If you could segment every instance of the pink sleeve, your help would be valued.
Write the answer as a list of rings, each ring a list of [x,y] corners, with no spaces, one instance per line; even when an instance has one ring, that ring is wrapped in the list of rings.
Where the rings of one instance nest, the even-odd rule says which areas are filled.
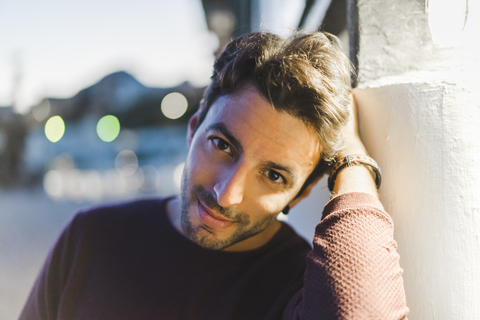
[[[347,193],[334,198],[325,206],[322,221],[317,225],[312,250],[307,257],[307,267],[304,279],[304,288],[296,294],[287,307],[284,314],[284,319],[383,319],[405,319],[408,312],[402,278],[403,271],[399,265],[399,256],[396,251],[397,245],[393,238],[393,222],[389,215],[385,212],[381,203],[371,195],[364,193]]]

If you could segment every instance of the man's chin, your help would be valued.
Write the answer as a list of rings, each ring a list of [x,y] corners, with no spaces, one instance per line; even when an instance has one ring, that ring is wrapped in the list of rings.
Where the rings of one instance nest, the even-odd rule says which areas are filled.
[[[220,250],[226,248],[232,244],[227,241],[219,239],[217,233],[213,230],[206,226],[202,226],[193,224],[188,217],[182,217],[182,228],[184,233],[191,241],[204,248],[209,249],[216,250]]]
[[[221,250],[226,248],[232,245],[230,242],[223,240],[218,239],[216,235],[212,232],[200,227],[200,230],[190,236],[189,234],[189,238],[198,245],[206,249],[217,250]]]

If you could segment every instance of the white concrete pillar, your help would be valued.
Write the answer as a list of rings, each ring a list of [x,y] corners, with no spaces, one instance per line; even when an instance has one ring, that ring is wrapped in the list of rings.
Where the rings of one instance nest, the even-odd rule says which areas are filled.
[[[480,58],[480,50],[474,44],[478,39],[478,15],[478,2],[469,1],[468,24],[463,28],[458,28],[459,14],[465,15],[465,1],[433,0],[429,3],[416,0],[364,0],[358,0],[360,38],[358,58],[358,82],[360,90],[357,96],[362,137],[370,154],[381,164],[384,180],[380,191],[382,203],[395,221],[395,236],[401,258],[400,263],[404,270],[404,280],[408,305],[410,309],[409,319],[480,319]],[[430,29],[436,17],[428,15],[441,1],[448,10],[443,16],[440,33]],[[436,37],[437,44],[432,39],[432,32]]]

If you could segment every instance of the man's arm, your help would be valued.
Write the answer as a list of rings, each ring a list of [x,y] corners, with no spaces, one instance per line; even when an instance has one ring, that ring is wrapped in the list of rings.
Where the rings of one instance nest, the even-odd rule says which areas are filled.
[[[399,257],[396,251],[396,244],[393,238],[393,222],[379,201],[375,184],[371,170],[364,166],[347,167],[338,173],[333,190],[333,198],[325,207],[321,223],[317,224],[312,250],[307,257],[307,267],[304,278],[304,288],[296,294],[290,302],[284,314],[284,319],[405,319],[408,312],[403,285],[402,270],[399,265]],[[346,144],[340,156],[352,154],[367,154],[358,133],[355,104],[352,103],[352,118],[346,129]]]
[[[364,192],[370,194],[378,199],[378,195],[375,183],[372,174],[372,170],[363,165],[346,167],[337,174],[332,194],[333,197],[350,192]],[[352,97],[351,110],[351,117],[345,129],[345,145],[338,158],[341,159],[348,155],[357,154],[367,155],[366,149],[360,137],[358,129],[358,120],[356,104]]]

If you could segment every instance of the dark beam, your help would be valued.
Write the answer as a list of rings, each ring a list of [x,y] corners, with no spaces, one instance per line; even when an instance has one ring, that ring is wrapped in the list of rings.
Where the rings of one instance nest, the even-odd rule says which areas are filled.
[[[352,87],[357,87],[357,77],[359,64],[358,60],[359,46],[359,24],[358,5],[357,0],[347,0],[347,21],[349,37],[349,51],[350,59],[353,65],[355,71],[352,75]]]

